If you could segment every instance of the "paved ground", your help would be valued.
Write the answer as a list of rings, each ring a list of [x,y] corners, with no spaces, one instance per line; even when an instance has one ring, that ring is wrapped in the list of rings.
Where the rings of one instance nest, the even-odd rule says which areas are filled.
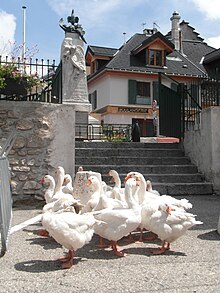
[[[197,213],[197,220],[202,220],[205,224],[197,226],[190,230],[173,244],[170,251],[164,255],[152,255],[151,248],[157,247],[160,242],[146,242],[142,244],[136,243],[128,245],[120,240],[120,244],[127,251],[128,255],[122,258],[115,257],[110,250],[97,249],[98,237],[94,236],[91,243],[78,250],[74,266],[68,270],[61,270],[59,262],[55,259],[63,255],[64,250],[51,238],[44,238],[36,235],[36,231],[41,226],[35,224],[11,235],[7,252],[0,260],[0,292],[26,292],[30,293],[35,292],[97,292],[104,292],[108,293],[117,292],[194,292],[202,293],[220,292],[220,235],[216,232],[218,219],[220,212],[220,196],[189,196],[190,201],[194,204],[192,212]],[[20,223],[40,213],[40,208],[19,206],[13,208],[13,225]]]

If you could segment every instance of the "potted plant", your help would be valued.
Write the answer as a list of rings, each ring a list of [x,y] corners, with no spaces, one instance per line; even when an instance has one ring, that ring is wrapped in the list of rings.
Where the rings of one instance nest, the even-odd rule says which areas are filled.
[[[28,90],[31,90],[32,87],[37,85],[40,81],[37,76],[36,74],[27,74],[25,71],[25,66],[19,68],[18,69],[14,62],[10,63],[0,64],[0,94],[11,95],[15,94],[18,95],[26,95]]]

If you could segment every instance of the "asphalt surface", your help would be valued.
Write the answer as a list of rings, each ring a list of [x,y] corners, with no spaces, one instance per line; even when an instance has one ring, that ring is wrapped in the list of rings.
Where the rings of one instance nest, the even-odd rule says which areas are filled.
[[[36,231],[41,227],[40,223],[29,226],[11,235],[8,244],[8,249],[4,256],[0,258],[0,292],[29,292],[50,292],[54,293],[71,292],[104,292],[108,293],[117,292],[194,292],[202,293],[220,292],[220,236],[217,232],[217,225],[220,212],[220,195],[202,196],[187,196],[193,204],[192,212],[197,214],[197,219],[203,221],[204,225],[198,225],[187,231],[187,233],[171,245],[171,250],[163,255],[152,255],[152,248],[158,247],[159,241],[129,244],[121,240],[118,244],[125,249],[127,254],[125,257],[115,257],[110,249],[98,249],[96,245],[100,239],[95,235],[90,243],[77,251],[74,266],[69,270],[61,269],[60,262],[56,260],[66,251],[51,238],[45,238],[37,235]],[[40,213],[42,208],[35,206],[19,206],[13,208],[13,217],[12,226],[20,223]],[[139,235],[135,235],[137,240]]]

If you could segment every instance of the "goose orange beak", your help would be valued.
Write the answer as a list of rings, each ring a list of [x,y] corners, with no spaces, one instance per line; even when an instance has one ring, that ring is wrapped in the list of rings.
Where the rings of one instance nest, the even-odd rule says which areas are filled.
[[[169,214],[170,215],[172,210],[171,207],[168,206],[166,209],[167,214]]]
[[[124,182],[125,184],[127,180],[133,176],[130,175],[128,176],[126,176],[124,180]]]
[[[91,185],[92,184],[92,180],[90,179],[88,179],[88,185]]]

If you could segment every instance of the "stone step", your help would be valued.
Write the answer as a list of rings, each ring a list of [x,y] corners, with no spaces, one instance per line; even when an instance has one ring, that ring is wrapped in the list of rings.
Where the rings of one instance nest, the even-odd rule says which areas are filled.
[[[158,191],[162,194],[166,194],[174,196],[178,196],[197,195],[208,195],[213,194],[213,186],[211,183],[207,182],[200,182],[198,183],[153,183],[153,189],[159,190]]]
[[[77,170],[79,166],[82,166],[84,170],[98,172],[102,174],[103,180],[110,186],[110,177],[106,174],[112,169],[116,170],[119,174],[123,185],[123,181],[127,173],[134,171],[142,173],[147,181],[148,178],[152,181],[153,187],[163,194],[178,195],[191,195],[200,194],[200,195],[213,193],[213,187],[211,183],[205,181],[204,176],[198,172],[198,167],[191,163],[190,159],[186,157],[180,143],[133,143],[97,142],[76,142],[75,149],[75,169]]]
[[[181,145],[178,143],[149,143],[129,142],[106,142],[96,141],[98,142],[90,141],[76,141],[75,144],[75,148],[107,148],[105,147],[112,148],[124,148],[122,149],[129,148],[135,148],[135,149],[139,148],[143,148],[148,149],[148,148],[159,149],[181,149]]]
[[[125,156],[123,157],[113,156],[103,157],[99,156],[99,157],[94,156],[90,157],[86,156],[79,156],[77,152],[75,163],[78,165],[95,165],[99,164],[100,165],[104,165],[109,163],[117,165],[122,165],[126,163],[124,162],[129,162],[130,165],[181,165],[179,164],[184,165],[191,164],[189,158],[185,157],[129,157]]]
[[[151,182],[158,183],[197,183],[204,182],[205,180],[202,174],[197,173],[197,174],[152,174],[144,174],[142,173],[144,176],[146,180],[150,180]],[[111,185],[111,176],[105,175],[107,174],[102,174],[103,181],[104,181],[109,185]],[[122,184],[126,176],[126,174],[120,174],[120,177]]]
[[[107,147],[105,148],[81,148],[76,149],[76,156],[79,157],[112,157],[110,156],[119,157],[140,157],[138,158],[147,157],[172,157],[170,156],[179,157],[183,157],[184,155],[183,151],[180,149],[164,149],[136,148],[125,149],[121,148],[111,148]]]
[[[79,166],[82,166],[84,170],[89,171],[89,170],[103,174],[105,174],[111,170],[111,169],[115,169],[120,174],[127,174],[128,172],[135,171],[139,172],[143,174],[174,174],[184,174],[191,173],[189,174],[198,173],[197,167],[194,165],[146,165],[148,166],[142,165],[91,165],[77,164],[79,165],[75,165],[76,169],[77,170]]]
[[[208,195],[213,194],[213,187],[211,183],[207,182],[206,182],[182,183],[177,182],[175,183],[163,183],[153,182],[152,187],[153,185],[153,189],[155,189],[160,192],[161,195],[165,194],[174,196],[178,196],[183,195],[183,196],[190,195]],[[123,183],[121,187],[124,187]]]

